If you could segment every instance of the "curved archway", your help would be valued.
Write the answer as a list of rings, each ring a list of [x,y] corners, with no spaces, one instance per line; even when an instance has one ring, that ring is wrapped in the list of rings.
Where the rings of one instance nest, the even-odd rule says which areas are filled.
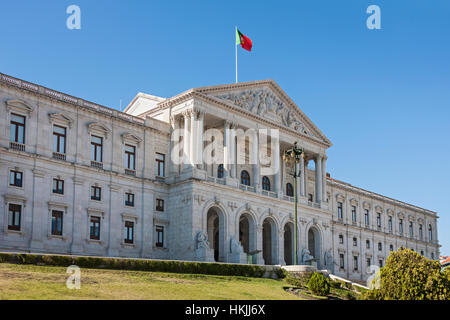
[[[248,254],[256,249],[256,241],[255,222],[252,216],[249,213],[245,212],[240,215],[239,220],[239,240],[243,248],[244,252]]]
[[[317,265],[320,269],[321,261],[321,241],[320,232],[316,227],[312,226],[308,231],[307,235],[308,239],[308,251],[309,249],[311,255],[313,256],[317,263]]]
[[[263,176],[262,181],[262,189],[266,191],[270,191],[271,190],[271,186],[269,178],[267,176]]]
[[[207,229],[208,239],[210,244],[210,248],[214,250],[214,260],[220,262],[225,261],[225,218],[223,213],[220,208],[214,206],[209,208],[207,212]]]
[[[250,186],[250,177],[249,173],[245,170],[244,169],[241,173],[241,184],[243,185]]]
[[[275,222],[272,218],[266,217],[263,222],[262,239],[263,257],[265,265],[273,265],[277,264],[278,260],[277,249],[277,237],[278,239],[277,230],[277,226]]]
[[[294,261],[294,224],[291,222],[289,222],[285,224],[284,229],[284,259],[286,263],[286,265],[292,265]]]

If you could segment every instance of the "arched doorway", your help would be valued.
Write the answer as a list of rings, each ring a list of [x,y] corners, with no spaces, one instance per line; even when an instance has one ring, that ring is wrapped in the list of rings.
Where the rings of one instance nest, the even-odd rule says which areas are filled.
[[[239,221],[239,240],[243,248],[244,252],[248,254],[249,253],[255,250],[255,232],[254,221],[252,217],[247,213],[244,213],[240,216]]]
[[[321,252],[320,248],[321,244],[320,239],[320,234],[318,230],[314,227],[311,227],[308,232],[308,249],[317,262],[317,265],[320,269],[320,259],[321,255],[320,252]]]
[[[214,251],[214,260],[223,262],[225,259],[224,255],[225,251],[224,249],[225,239],[224,224],[225,226],[224,220],[224,216],[220,209],[216,208],[217,207],[213,207],[208,210],[207,217],[207,230],[210,246]]]
[[[263,223],[263,230],[262,234],[263,240],[263,257],[265,265],[272,265],[277,264],[277,234],[276,230],[277,230],[275,222],[270,218],[266,218]]]
[[[285,224],[284,231],[284,259],[287,265],[292,265],[294,260],[294,228],[293,223],[289,223],[291,222]]]

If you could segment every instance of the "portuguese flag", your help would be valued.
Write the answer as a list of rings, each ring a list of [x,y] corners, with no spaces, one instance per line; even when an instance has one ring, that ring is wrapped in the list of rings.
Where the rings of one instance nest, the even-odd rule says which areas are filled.
[[[236,28],[236,45],[241,45],[242,48],[246,50],[251,51],[252,46],[252,42],[249,38],[244,35]]]

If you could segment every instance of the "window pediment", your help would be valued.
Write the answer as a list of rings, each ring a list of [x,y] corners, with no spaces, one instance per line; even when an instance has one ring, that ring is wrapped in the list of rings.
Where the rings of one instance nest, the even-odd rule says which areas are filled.
[[[375,205],[375,212],[378,213],[383,213],[383,208],[381,206],[377,205],[376,207]]]
[[[363,203],[363,208],[367,210],[370,210],[371,208],[371,204],[369,202],[365,201]]]
[[[107,127],[100,123],[96,122],[91,122],[93,123],[88,124],[88,130],[90,134],[96,134],[105,137],[106,140],[111,132],[111,130]]]
[[[358,206],[358,200],[354,198],[353,197],[350,201],[350,204],[353,206]]]
[[[34,110],[34,109],[31,105],[26,102],[21,100],[12,99],[6,101],[6,106],[8,111],[16,111],[30,115],[31,115]]]
[[[405,215],[403,212],[398,212],[397,214],[400,219],[404,219]]]
[[[345,200],[345,196],[342,194],[336,194],[336,198],[338,202],[344,202]]]
[[[48,115],[50,123],[62,124],[67,126],[70,128],[74,122],[72,118],[62,113],[49,113]]]
[[[413,215],[408,215],[408,220],[411,221],[415,221],[415,216]]]
[[[388,208],[386,212],[387,212],[387,215],[392,216],[394,215],[394,211],[392,209]]]
[[[124,133],[121,135],[123,143],[129,143],[135,145],[139,145],[141,141],[142,143],[142,138],[139,137],[133,134],[129,133]]]

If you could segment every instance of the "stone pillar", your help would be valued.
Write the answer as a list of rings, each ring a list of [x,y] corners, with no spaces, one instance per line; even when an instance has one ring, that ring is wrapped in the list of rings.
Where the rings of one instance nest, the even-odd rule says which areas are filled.
[[[198,122],[198,160],[197,158],[198,164],[200,169],[203,169],[203,153],[204,143],[203,139],[204,123],[204,118],[205,112],[203,111],[199,111]]]
[[[71,222],[72,230],[72,236],[70,248],[70,254],[81,254],[85,253],[84,250],[83,240],[89,236],[88,231],[87,213],[88,199],[90,195],[88,189],[85,187],[84,180],[78,177],[76,173],[73,179],[73,191],[74,197],[72,205],[73,205],[72,212],[72,224]]]
[[[253,184],[256,191],[259,187],[260,181],[260,172],[259,151],[259,141],[258,130],[255,129],[254,131],[252,145],[253,163],[254,161],[253,168]]]
[[[300,196],[305,197],[306,195],[306,169],[305,161],[303,157],[301,157],[300,160],[300,169],[301,173],[300,178],[300,183],[298,184],[300,192]]]
[[[274,191],[278,193],[281,192],[281,184],[280,155],[280,149],[279,138],[277,137],[275,138],[274,139],[274,144],[273,156],[274,162],[275,178],[275,182]]]
[[[34,180],[32,185],[33,195],[32,194],[33,200],[31,204],[32,221],[31,228],[31,236],[30,249],[34,251],[43,250],[43,244],[42,240],[48,236],[45,233],[48,216],[48,209],[44,201],[48,192],[44,187],[44,179],[46,172],[39,170],[35,168],[33,171],[33,178]],[[24,230],[25,223],[22,222],[22,230]],[[24,214],[22,212],[22,220],[24,220],[23,218]],[[24,204],[23,209],[24,211],[25,206]]]
[[[322,162],[322,201],[326,202],[327,197],[326,184],[327,179],[326,174],[326,163],[327,157],[323,157]]]
[[[236,147],[237,149],[236,138],[236,124],[231,124],[230,131],[230,164],[231,176],[232,178],[236,178],[237,174],[236,175],[237,169],[237,165],[236,156],[237,152]]]
[[[259,264],[264,265],[263,252],[263,225],[261,224],[256,226],[256,250],[261,251],[257,254],[256,263]]]
[[[170,169],[169,173],[172,177],[177,174],[179,173],[179,169],[180,157],[179,158],[180,150],[180,120],[178,116],[172,116],[171,118],[172,128],[172,132],[170,144]]]
[[[317,155],[315,159],[315,184],[316,202],[321,204],[322,198],[322,157],[321,155]]]
[[[230,177],[230,151],[231,153],[230,146],[230,122],[226,120],[224,122],[224,153],[223,151],[224,157],[223,165],[224,167],[224,176],[226,177]]]
[[[107,252],[108,256],[113,257],[119,256],[120,245],[123,240],[123,235],[122,216],[119,212],[119,210],[123,205],[122,203],[123,199],[121,196],[122,193],[119,185],[111,184],[110,187],[110,214],[107,216],[108,220],[108,238],[107,236],[108,243]],[[135,237],[136,233],[137,228],[135,228]]]
[[[183,158],[184,163],[184,167],[185,169],[189,167],[190,161],[190,119],[188,111],[183,113],[184,121],[184,125],[183,146],[183,154],[184,160]]]
[[[197,122],[198,116],[196,111],[192,110],[190,115],[190,119],[191,123],[190,124],[191,128],[190,133],[191,131],[190,140],[190,163],[194,166],[196,165],[197,161],[197,146],[198,142],[197,133]]]

